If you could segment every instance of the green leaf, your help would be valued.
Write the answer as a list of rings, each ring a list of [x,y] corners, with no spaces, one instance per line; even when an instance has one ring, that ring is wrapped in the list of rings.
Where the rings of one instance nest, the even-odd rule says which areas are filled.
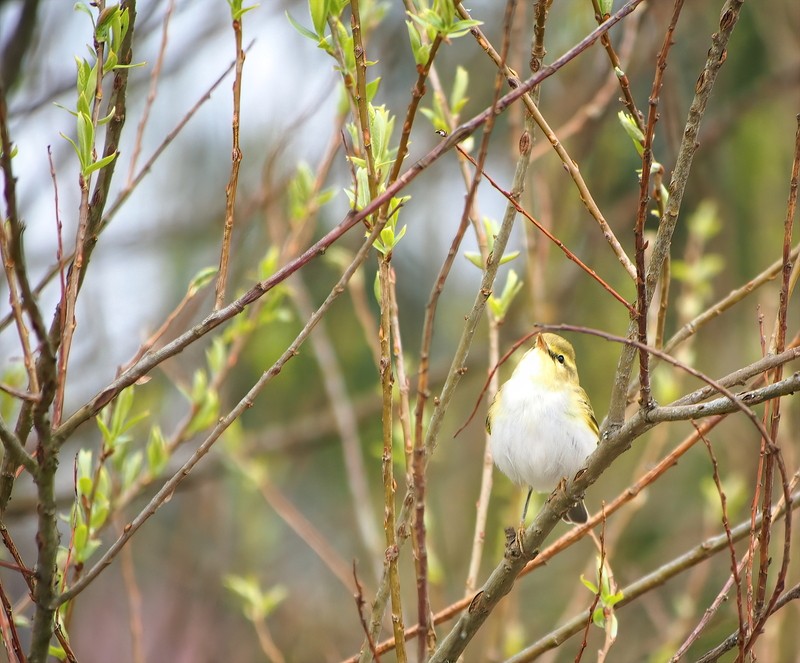
[[[110,164],[116,157],[117,153],[115,152],[95,162],[90,164],[84,171],[84,176],[87,176],[94,172],[103,168]]]
[[[465,252],[464,255],[470,262],[478,268],[482,270],[484,269],[484,264],[482,258],[480,254],[475,252]]]
[[[129,489],[139,477],[143,461],[143,454],[139,449],[136,452],[132,453],[125,458],[121,474],[121,481],[123,490]]]
[[[73,547],[78,557],[80,558],[82,553],[86,548],[88,541],[89,533],[88,526],[83,523],[79,523],[75,528],[73,536]]]
[[[371,81],[366,84],[366,89],[367,101],[370,102],[373,100],[377,93],[380,85],[381,79],[382,78],[378,77]]]
[[[604,17],[610,14],[613,4],[613,0],[600,0],[599,3],[601,17]]]
[[[450,98],[451,114],[458,115],[467,101],[466,93],[469,80],[469,75],[467,70],[463,67],[459,65],[456,69],[453,88]]]
[[[103,419],[101,414],[101,416],[96,417],[96,422],[103,438],[104,446],[109,446],[112,442],[113,435]]]
[[[76,2],[73,7],[73,11],[80,11],[88,15],[93,24],[94,22],[94,17],[91,11],[87,5],[83,2]]]
[[[290,23],[295,29],[299,33],[303,36],[308,38],[318,43],[320,39],[317,34],[306,28],[296,21],[287,10],[285,14]]]
[[[593,582],[589,580],[581,573],[580,579],[581,583],[594,594],[598,594],[599,591],[597,586]]]
[[[108,500],[96,500],[92,510],[90,526],[92,531],[97,531],[104,525],[110,512]]]
[[[501,259],[499,264],[502,265],[507,263],[513,260],[519,256],[520,252],[518,251],[514,251],[503,255]]]
[[[217,375],[224,367],[227,361],[228,355],[227,346],[222,337],[218,336],[213,339],[211,346],[206,351],[206,357],[211,375]]]
[[[85,449],[79,449],[76,459],[76,475],[79,477],[90,477],[92,474],[92,459],[93,455],[91,450]]]
[[[637,125],[634,119],[630,114],[620,111],[618,114],[618,118],[624,130],[630,137],[639,156],[643,155],[644,135]]]
[[[108,38],[110,32],[112,28],[112,24],[120,19],[118,15],[120,10],[119,6],[115,5],[103,8],[98,18],[95,29],[95,38],[100,42],[105,42]]]
[[[309,7],[313,26],[316,31],[316,35],[321,37],[324,33],[330,11],[330,0],[309,0]]]
[[[80,111],[77,116],[77,132],[78,154],[82,170],[84,173],[91,163],[94,138],[94,128],[88,115]]]
[[[218,272],[218,268],[209,266],[201,269],[196,273],[190,281],[187,290],[187,295],[192,298],[198,291],[205,287],[211,282]]]
[[[118,59],[116,54],[114,51],[110,51],[103,66],[103,72],[107,73],[115,69],[118,63]]]
[[[120,436],[126,429],[126,422],[133,406],[135,397],[135,388],[131,387],[122,391],[115,400],[113,412],[111,418],[111,428],[112,434],[116,437]]]
[[[114,117],[116,112],[116,107],[113,107],[105,117],[100,118],[97,122],[98,126],[102,126],[106,124],[111,121]]]
[[[49,645],[48,652],[48,656],[55,658],[60,661],[63,661],[67,659],[67,655],[65,650],[62,646],[58,645]]]
[[[482,21],[471,19],[465,19],[456,22],[449,26],[445,34],[449,38],[457,38],[468,34],[472,28],[482,25]]]
[[[147,445],[147,456],[149,472],[152,477],[158,477],[169,462],[169,455],[166,442],[159,426],[154,426],[151,431],[150,438]]]
[[[76,489],[79,496],[89,497],[91,495],[93,483],[92,479],[88,476],[82,476],[77,479]]]

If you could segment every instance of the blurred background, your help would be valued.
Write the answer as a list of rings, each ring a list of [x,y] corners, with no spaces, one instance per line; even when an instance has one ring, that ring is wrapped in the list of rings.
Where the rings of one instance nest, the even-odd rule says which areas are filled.
[[[363,637],[350,583],[353,559],[369,603],[383,559],[380,394],[375,358],[378,312],[373,289],[377,260],[370,260],[315,334],[152,520],[76,604],[69,631],[79,661],[264,661],[270,638],[287,661],[336,661],[357,652]],[[81,294],[65,411],[71,412],[108,384],[180,302],[198,271],[217,264],[231,160],[231,74],[204,99],[236,55],[228,5],[218,0],[138,1],[133,61],[146,64],[130,71],[127,118],[110,199],[117,197],[195,105],[203,102],[115,214],[99,242]],[[780,258],[800,89],[800,14],[792,1],[746,4],[705,116],[675,238],[666,336]],[[292,27],[285,13],[310,26],[307,4],[269,0],[245,14],[241,126],[242,153],[229,293],[241,293],[285,260],[292,188],[301,161],[315,171],[340,137],[341,86],[331,58]],[[19,150],[14,163],[30,273],[37,284],[54,265],[58,236],[47,148],[52,149],[65,246],[72,247],[78,208],[77,165],[67,135],[75,121],[55,103],[74,107],[75,61],[91,38],[89,19],[66,1],[38,1],[28,49],[14,72],[8,48],[26,2],[1,0],[0,33],[12,138]],[[130,449],[144,449],[153,424],[169,436],[185,422],[198,372],[215,373],[207,358],[213,336],[228,342],[247,331],[237,359],[214,394],[226,414],[294,339],[311,310],[321,303],[362,240],[356,229],[269,297],[246,331],[233,322],[163,365],[136,392],[134,410],[149,415],[130,430]],[[611,228],[632,256],[640,160],[618,121],[619,94],[604,51],[597,44],[542,85],[540,108],[576,162]],[[484,449],[485,402],[466,431],[451,439],[475,406],[489,367],[486,324],[479,331],[429,470],[428,539],[434,612],[464,596]],[[721,530],[708,453],[699,444],[658,482],[608,522],[609,559],[620,588]],[[463,210],[466,192],[454,153],[439,160],[409,187],[401,222],[409,227],[394,256],[403,346],[413,391],[425,305]],[[535,322],[576,324],[625,335],[628,312],[519,217],[510,247],[521,255],[500,270],[497,292],[513,268],[524,284],[500,330],[501,354]],[[594,546],[586,539],[520,582],[467,652],[466,661],[501,660],[590,605],[592,597],[578,578],[594,574]],[[620,611],[614,661],[665,660],[661,644],[679,645],[728,576],[725,552]],[[523,204],[576,254],[630,301],[636,294],[558,159],[538,135]],[[688,3],[680,18],[660,98],[655,154],[670,178],[693,90],[719,19],[721,3]],[[760,358],[759,319],[768,338],[774,329],[779,283],[772,281],[702,329],[677,356],[716,378]],[[384,3],[382,16],[366,34],[370,77],[382,77],[375,102],[396,115],[395,143],[416,76],[400,3]],[[611,32],[640,110],[646,113],[655,62],[672,7],[649,2]],[[726,488],[731,523],[747,518],[758,458],[757,432],[736,416],[710,434]],[[438,394],[482,274],[460,254],[443,292],[434,333],[431,393]],[[590,511],[609,501],[694,429],[687,422],[658,427],[637,442],[587,493]],[[435,66],[446,92],[461,66],[470,74],[463,120],[491,104],[494,66],[470,35],[443,44]],[[605,416],[619,348],[595,337],[573,334],[582,380],[599,420]],[[561,0],[553,5],[547,25],[547,63],[562,54],[596,26],[590,2]],[[503,528],[517,523],[522,495],[496,472],[479,585],[502,556]],[[369,503],[353,500],[353,477],[323,378],[335,371],[344,382],[336,398],[355,413],[357,446]],[[519,105],[497,119],[486,168],[498,183],[510,189],[522,119]],[[345,217],[351,170],[340,148],[323,186],[336,194],[322,208],[301,249]],[[21,478],[5,519],[26,559],[35,556],[35,491]],[[790,604],[769,627],[766,660],[789,662],[798,648],[798,607]],[[79,448],[98,449],[98,427],[84,424],[63,454],[60,481],[64,515],[73,501],[72,458]],[[656,399],[663,404],[699,386],[699,381],[662,364],[653,375]],[[525,79],[531,35],[531,7],[518,8],[510,64]],[[788,468],[797,469],[799,412],[796,399],[785,399],[780,437]],[[213,285],[183,308],[164,338],[174,337],[212,310]],[[469,9],[494,45],[501,44],[502,11],[497,3],[475,0]],[[154,481],[135,496],[102,535],[103,550],[161,484]],[[6,381],[22,366],[13,325],[0,332],[0,368]],[[441,140],[421,115],[415,123],[407,165]],[[730,605],[691,651],[699,655],[736,628]],[[480,216],[501,221],[505,200],[484,181],[477,197]],[[401,555],[408,625],[416,619],[412,559],[408,545]],[[166,472],[176,469],[204,437],[200,426],[172,454]],[[40,303],[48,321],[61,294],[55,279],[41,291]],[[136,137],[164,42],[160,76],[141,140]],[[22,603],[27,592],[13,573],[3,569],[3,584]],[[797,334],[800,312],[792,301],[787,338]],[[399,496],[405,491],[402,451],[395,464]],[[574,660],[578,640],[550,660]],[[478,251],[471,231],[460,251]],[[3,417],[13,421],[14,407],[5,403]],[[594,628],[590,647],[603,640]]]

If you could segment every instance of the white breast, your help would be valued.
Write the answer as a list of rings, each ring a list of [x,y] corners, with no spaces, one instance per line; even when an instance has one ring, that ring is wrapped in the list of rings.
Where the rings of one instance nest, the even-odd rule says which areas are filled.
[[[597,439],[592,430],[580,419],[564,415],[570,405],[567,391],[544,390],[526,378],[515,375],[504,385],[498,397],[503,400],[493,410],[491,426],[491,446],[495,462],[501,471],[517,484],[531,487],[538,492],[551,492],[563,477],[572,478],[584,465],[585,458],[596,448]]]

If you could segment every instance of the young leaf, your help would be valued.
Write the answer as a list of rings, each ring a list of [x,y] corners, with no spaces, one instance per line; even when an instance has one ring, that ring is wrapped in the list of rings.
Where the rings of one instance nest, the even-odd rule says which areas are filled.
[[[285,14],[290,23],[295,29],[299,33],[303,36],[309,38],[315,42],[319,42],[319,38],[317,34],[306,28],[296,21],[287,10]]]
[[[313,25],[317,36],[321,37],[324,33],[328,16],[330,12],[330,0],[309,0],[309,7]]]

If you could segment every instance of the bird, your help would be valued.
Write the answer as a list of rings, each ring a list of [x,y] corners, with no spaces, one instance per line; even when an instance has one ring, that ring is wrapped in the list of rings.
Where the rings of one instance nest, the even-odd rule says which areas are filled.
[[[526,513],[532,492],[550,492],[565,479],[571,479],[584,467],[587,458],[599,443],[599,429],[588,395],[580,385],[574,349],[570,342],[559,335],[541,332],[537,336],[535,345],[527,351],[509,379],[501,386],[489,408],[486,425],[495,464],[515,484],[529,488],[517,537],[520,548]],[[564,514],[563,518],[567,523],[582,524],[589,519],[585,503],[582,499]]]

